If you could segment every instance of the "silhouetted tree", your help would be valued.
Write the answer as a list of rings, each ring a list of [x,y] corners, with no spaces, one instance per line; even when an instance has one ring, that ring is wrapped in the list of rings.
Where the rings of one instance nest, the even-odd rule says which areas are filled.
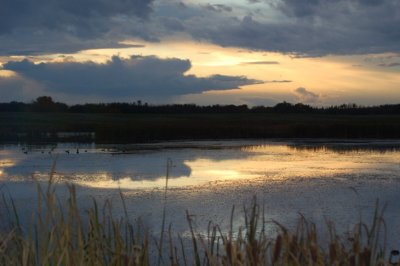
[[[0,112],[60,112],[83,113],[163,113],[167,114],[186,113],[204,113],[208,114],[219,113],[282,113],[321,114],[341,114],[358,115],[381,114],[400,114],[400,104],[373,106],[360,106],[353,103],[327,107],[314,107],[301,103],[292,104],[287,102],[279,103],[272,107],[261,106],[257,106],[250,108],[246,105],[215,105],[201,106],[194,104],[177,104],[155,105],[150,105],[139,100],[132,103],[101,103],[79,104],[69,106],[63,103],[58,102],[54,102],[50,96],[41,96],[31,103],[14,102],[6,103],[0,103]]]
[[[68,106],[66,104],[62,103],[54,102],[52,98],[48,96],[41,96],[36,99],[32,104],[32,110],[36,112],[59,112],[66,111],[68,110]]]

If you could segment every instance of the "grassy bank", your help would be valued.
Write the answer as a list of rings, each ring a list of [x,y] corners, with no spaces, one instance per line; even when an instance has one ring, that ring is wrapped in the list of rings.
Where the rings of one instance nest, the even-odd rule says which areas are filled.
[[[91,141],[91,139],[82,136],[65,138],[58,138],[56,132],[95,132],[95,142],[102,143],[113,143],[144,142],[162,140],[207,139],[264,138],[378,138],[400,138],[400,115],[338,115],[312,114],[268,114],[246,113],[224,114],[90,114],[68,113],[0,113],[0,141]]]
[[[112,202],[107,199],[101,206],[94,200],[91,208],[84,210],[80,209],[74,186],[69,186],[69,196],[66,202],[61,202],[57,199],[55,189],[50,185],[44,190],[38,185],[38,205],[28,226],[22,226],[19,218],[18,211],[10,198],[3,196],[4,209],[8,211],[9,221],[3,220],[3,228],[0,234],[0,265],[172,265],[384,265],[399,258],[397,251],[387,252],[383,241],[386,230],[382,216],[384,211],[377,205],[373,221],[369,227],[363,223],[356,224],[345,238],[338,236],[333,225],[326,223],[330,238],[319,242],[318,233],[315,225],[300,217],[296,230],[289,230],[283,225],[272,221],[276,225],[277,235],[269,236],[263,228],[270,221],[265,221],[262,207],[254,200],[253,204],[244,209],[245,222],[239,231],[234,232],[232,228],[227,232],[222,232],[218,225],[210,223],[206,235],[197,233],[193,225],[192,217],[188,211],[187,216],[189,236],[184,237],[176,234],[164,224],[160,225],[164,233],[159,236],[152,236],[141,222],[131,222],[130,217],[113,217]],[[121,193],[121,201],[124,206],[124,199]]]

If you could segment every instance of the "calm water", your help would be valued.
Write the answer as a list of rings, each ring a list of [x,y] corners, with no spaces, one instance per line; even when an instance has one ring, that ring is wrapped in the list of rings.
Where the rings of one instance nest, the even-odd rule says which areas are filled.
[[[46,182],[53,165],[56,179],[60,185],[57,189],[61,198],[65,195],[65,181],[77,186],[82,207],[88,206],[88,197],[92,196],[100,200],[107,198],[115,199],[115,213],[123,214],[118,200],[120,187],[127,200],[129,215],[140,218],[156,231],[160,224],[165,176],[169,173],[168,210],[168,221],[177,232],[186,232],[185,209],[194,214],[199,231],[204,229],[210,219],[226,228],[232,205],[239,206],[235,220],[236,225],[243,223],[241,209],[255,195],[265,207],[267,219],[276,220],[291,227],[299,217],[299,213],[323,227],[326,220],[333,220],[344,232],[361,219],[368,221],[372,215],[376,199],[387,204],[385,219],[390,230],[389,243],[390,247],[399,247],[400,240],[400,142],[375,141],[371,142],[339,142],[335,141],[315,142],[308,141],[282,142],[242,141],[215,141],[211,142],[180,142],[139,145],[95,145],[69,144],[24,146],[20,145],[0,145],[0,185],[3,192],[11,194],[27,219],[34,208],[36,193],[35,181]]]

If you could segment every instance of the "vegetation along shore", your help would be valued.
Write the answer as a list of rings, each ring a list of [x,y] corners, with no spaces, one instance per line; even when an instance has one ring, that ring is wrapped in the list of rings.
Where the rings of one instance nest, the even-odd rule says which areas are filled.
[[[147,142],[160,140],[211,139],[287,138],[340,138],[344,139],[361,138],[380,138],[385,139],[400,138],[400,105],[390,105],[371,107],[359,107],[355,105],[334,106],[327,108],[318,108],[300,104],[280,103],[273,107],[250,107],[243,105],[216,106],[172,105],[152,106],[138,102],[130,104],[119,103],[75,105],[69,106],[62,103],[56,103],[49,97],[41,97],[29,104],[13,102],[0,104],[0,141],[25,141],[29,142],[52,141],[85,141],[103,143]],[[62,135],[58,133],[71,133]]]

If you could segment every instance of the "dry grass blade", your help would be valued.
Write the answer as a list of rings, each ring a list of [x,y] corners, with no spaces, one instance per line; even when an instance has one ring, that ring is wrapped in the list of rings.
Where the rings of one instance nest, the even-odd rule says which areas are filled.
[[[44,195],[40,185],[38,185],[38,208],[29,225],[22,225],[19,220],[18,209],[14,202],[3,195],[3,200],[14,220],[6,227],[5,231],[0,231],[0,265],[148,265],[158,263],[175,265],[309,265],[384,265],[390,262],[397,263],[400,252],[391,251],[390,257],[386,255],[385,242],[386,226],[383,219],[384,208],[380,208],[378,201],[371,226],[360,222],[346,239],[339,237],[332,223],[326,224],[330,238],[323,245],[318,242],[317,227],[302,216],[293,232],[275,221],[277,235],[273,237],[267,237],[265,226],[266,220],[255,198],[250,207],[245,207],[244,216],[245,222],[244,227],[234,231],[234,208],[232,208],[230,225],[227,233],[223,233],[220,227],[210,222],[207,234],[201,235],[195,231],[194,216],[186,212],[190,236],[188,240],[179,236],[175,238],[171,225],[167,233],[170,248],[164,252],[169,253],[169,259],[161,260],[168,254],[163,254],[162,243],[158,243],[158,248],[154,245],[150,245],[148,235],[139,222],[130,224],[125,202],[121,191],[121,198],[125,216],[117,219],[113,218],[113,203],[107,199],[102,206],[94,199],[91,207],[83,211],[78,205],[77,192],[74,186],[68,186],[69,198],[64,204],[58,202],[55,190],[49,182],[47,191]],[[150,254],[159,254],[156,258],[150,258]],[[185,246],[190,240],[193,245]],[[160,241],[164,240],[160,235]]]

